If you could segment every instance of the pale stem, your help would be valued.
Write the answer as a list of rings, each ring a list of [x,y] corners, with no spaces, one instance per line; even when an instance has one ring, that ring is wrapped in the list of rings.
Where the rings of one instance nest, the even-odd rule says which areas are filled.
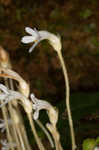
[[[70,98],[70,94],[69,81],[66,67],[63,59],[61,51],[56,52],[58,53],[58,55],[62,68],[65,80],[66,94],[65,92],[66,96],[66,104],[68,117],[70,129],[72,144],[72,150],[75,150],[76,149],[75,136],[73,125],[73,122],[70,108],[70,104],[69,100]]]
[[[8,105],[10,107],[8,107],[11,119],[14,121],[13,116],[13,108],[11,103],[13,102],[9,102]],[[19,138],[17,138],[15,130],[16,130],[14,124],[12,122],[12,126],[13,132],[12,133],[12,137],[15,138],[15,142],[18,142],[19,144],[18,139]],[[4,78],[5,84],[8,89],[9,87],[8,82],[9,81]],[[12,147],[13,147],[13,146],[12,145]]]
[[[17,101],[14,102],[13,100],[14,105],[15,103],[16,108],[16,112],[17,112],[19,117],[20,123],[17,125],[17,130],[19,130],[18,128],[20,128],[20,134],[21,132],[20,136],[23,136],[19,138],[22,140],[19,142],[22,142],[21,145],[24,145],[22,144],[23,142],[22,141],[23,140],[27,149],[30,150],[31,150],[27,137],[26,133],[24,128],[23,121],[20,111],[17,104]],[[10,80],[10,84],[11,90],[14,90],[13,82],[12,79],[8,79]]]
[[[14,130],[15,137],[18,150],[21,150],[19,140],[17,134],[16,128],[12,129]]]
[[[44,126],[39,120],[35,120],[36,122],[40,127],[46,135],[50,143],[52,148],[54,148],[54,144],[50,135],[47,130]]]
[[[9,144],[11,142],[12,143],[13,142],[12,138],[9,127],[8,122],[8,113],[7,108],[5,105],[2,109],[1,107],[3,115],[5,123],[7,133],[7,137]],[[1,53],[1,57],[5,56],[3,57],[6,58],[6,64],[9,65],[10,67],[9,58],[9,57],[7,53],[3,50],[3,53]],[[0,64],[2,67],[3,63],[4,65],[5,63],[4,64],[2,59],[0,63],[2,64]],[[11,149],[12,150],[16,149],[12,146]],[[2,55],[3,54],[5,55]],[[5,78],[5,80],[6,80],[6,79]],[[2,105],[2,102],[1,103]]]
[[[53,140],[54,138],[55,146],[56,150],[63,150],[63,149],[60,142],[60,136],[57,130],[56,125],[51,124],[47,123],[46,126],[51,134],[52,134]]]
[[[22,132],[22,136],[24,140],[26,147],[28,150],[31,150],[30,145],[28,141],[27,135],[24,127],[22,116],[18,107],[17,102],[18,101],[13,101],[14,105],[15,103],[17,113],[18,113],[19,118],[20,122],[20,126],[19,124],[20,128],[20,132]],[[9,79],[10,82],[10,86],[11,90],[14,90],[13,80],[11,79]]]
[[[59,142],[53,134],[54,142],[55,140],[56,150],[63,150],[63,149],[61,145],[60,140]]]
[[[17,130],[20,141],[22,150],[26,150],[22,137],[19,127],[17,127]]]
[[[9,143],[13,142],[12,140],[12,136],[13,134],[13,138],[16,142],[18,149],[18,150],[22,150],[21,149],[18,136],[16,132],[17,128],[15,124],[15,127],[12,123],[12,129],[14,129],[10,131],[10,129],[8,123],[8,119],[7,121],[8,116],[7,109],[5,105],[2,109],[1,107],[3,114],[4,118],[7,132],[7,135]],[[20,129],[20,130],[22,133],[23,134],[20,139],[21,139],[20,143],[21,142],[22,145],[22,137],[24,140],[25,138],[25,142],[27,146],[26,149],[31,150],[31,148],[30,148],[26,134],[25,130],[24,132],[22,132],[24,128],[24,125],[22,121],[22,117],[19,116],[20,123],[22,128],[22,130]],[[16,108],[18,110],[16,110],[18,114],[20,112],[17,106],[17,101],[13,101],[8,104],[9,106],[9,110],[11,117],[12,118],[13,118],[13,111],[12,102],[13,104]],[[6,65],[4,61],[4,64],[2,59],[1,64],[2,62],[1,66],[2,66],[4,70],[11,69],[11,64],[10,64],[8,56],[7,55]],[[10,86],[13,91],[14,89],[13,82],[11,78],[10,80]],[[9,87],[8,85],[8,81],[5,79],[4,78],[6,86]],[[12,145],[11,150],[14,150]],[[14,122],[14,119],[12,119],[13,120]],[[20,127],[20,125],[18,126]],[[1,56],[2,58],[2,55]],[[18,129],[19,131],[19,128]]]
[[[26,147],[27,150],[31,150],[31,149],[27,136],[24,126],[23,122],[20,126],[20,130],[22,133],[22,135],[25,135],[23,137]]]
[[[2,112],[4,119],[6,127],[7,134],[7,138],[10,144],[10,141],[12,143],[13,142],[12,139],[9,128],[8,123],[8,117],[6,116],[8,116],[6,107],[5,106],[1,108],[2,110]],[[15,149],[11,147],[11,150],[13,150]],[[2,102],[1,101],[1,103],[2,103]]]
[[[57,150],[59,150],[59,148],[56,138],[54,138],[56,149]]]
[[[7,137],[8,141],[12,143],[13,142],[12,137],[10,133],[10,131],[8,123],[8,114],[6,106],[5,106],[1,108],[2,110],[3,115],[5,122],[7,134]],[[11,150],[14,150],[14,147],[12,145]],[[1,103],[2,105],[2,102]]]
[[[60,149],[59,148],[59,141],[57,141],[57,137],[55,133],[53,131],[52,135],[54,139],[55,145],[56,150],[62,150]],[[54,128],[54,130],[55,130],[55,129]]]
[[[16,110],[20,119],[20,127],[21,129],[20,130],[22,133],[23,138],[27,149],[30,150],[31,150],[31,149],[27,136],[24,126],[22,116],[20,111],[17,105],[16,106]],[[14,90],[13,80],[12,79],[8,79],[10,80],[10,84],[11,90]],[[15,101],[15,104],[17,104],[17,101]]]
[[[63,150],[63,148],[62,147],[59,139],[56,138],[58,137],[54,135],[58,134],[59,135],[58,131],[56,130],[58,129],[54,129],[56,132],[56,134],[53,134],[53,137],[55,141],[56,149],[57,150]]]
[[[32,117],[32,114],[28,114],[28,117],[32,131],[34,135],[37,145],[40,150],[45,150],[45,149],[43,145],[40,140],[40,139],[37,134],[34,124]]]
[[[55,146],[56,144],[56,150],[63,150],[63,149],[59,141],[57,141],[57,140],[54,135]]]

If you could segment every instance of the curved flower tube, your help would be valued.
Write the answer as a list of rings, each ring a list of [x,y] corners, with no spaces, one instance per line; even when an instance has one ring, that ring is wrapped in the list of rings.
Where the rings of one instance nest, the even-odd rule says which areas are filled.
[[[61,49],[61,44],[60,37],[53,34],[47,31],[42,31],[44,30],[40,31],[37,31],[36,28],[33,29],[29,27],[27,27],[26,26],[25,31],[29,34],[31,35],[22,37],[21,42],[26,44],[34,42],[34,43],[30,49],[29,48],[29,52],[33,52],[32,51],[36,46],[39,42],[45,39],[47,39],[54,48],[56,51],[62,50]]]

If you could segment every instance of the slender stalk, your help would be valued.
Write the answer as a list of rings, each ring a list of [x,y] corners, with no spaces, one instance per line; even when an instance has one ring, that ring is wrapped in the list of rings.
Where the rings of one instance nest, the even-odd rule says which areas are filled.
[[[22,128],[21,123],[22,125],[22,121],[21,118],[23,117],[20,117],[17,105],[17,102],[14,102],[13,105],[15,104],[16,110],[17,115],[20,121],[20,124],[17,124],[17,126],[15,122],[15,125],[13,123],[12,126],[13,130],[12,135],[15,139],[16,144],[17,142],[18,150],[22,150],[20,149],[25,150],[25,146],[24,143],[25,141],[26,143],[27,144],[26,140],[24,141],[24,139],[27,139],[25,138],[24,137],[24,134],[22,134],[22,130],[20,129],[20,125]],[[14,110],[12,106],[12,102],[11,102],[7,105],[9,105],[9,112],[12,119],[14,122],[14,120],[13,116],[14,118],[13,113]],[[14,90],[13,83],[10,78],[10,85],[12,90]],[[5,80],[5,85],[9,88],[8,82],[9,81]],[[27,150],[30,150],[30,147],[28,146],[29,149]],[[20,146],[21,143],[21,148]]]
[[[19,140],[17,134],[16,128],[12,129],[14,130],[16,142],[18,150],[21,150],[21,148]]]
[[[20,111],[17,106],[16,111],[17,113],[20,121],[17,126],[17,128],[20,128],[20,130],[24,143],[27,150],[31,150],[31,149],[27,136],[23,122],[22,116]]]
[[[32,117],[32,115],[30,114],[28,114],[28,117],[32,131],[34,135],[37,145],[40,150],[45,150],[45,149],[42,143],[41,143],[40,139],[37,134],[36,131]]]
[[[39,120],[36,120],[36,122],[46,135],[50,143],[52,148],[54,148],[54,144],[50,135],[47,130]]]
[[[57,142],[56,138],[54,138],[56,150],[59,150],[58,142]]]
[[[47,123],[46,126],[51,134],[52,134],[53,140],[54,138],[55,146],[56,150],[63,150],[63,149],[60,142],[60,137],[59,132],[58,132],[55,124],[51,124]]]
[[[24,123],[20,124],[20,130],[22,133],[22,135],[25,135],[23,137],[25,145],[27,150],[31,150],[31,148],[27,137],[25,129],[23,124]]]
[[[72,144],[72,150],[75,150],[76,148],[75,136],[74,132],[73,123],[72,116],[70,108],[70,104],[69,100],[70,94],[69,81],[66,67],[63,59],[61,51],[58,51],[58,55],[62,68],[65,80],[66,94],[65,92],[66,96],[66,104],[68,117],[70,129]]]
[[[54,138],[56,149],[57,150],[63,150],[63,149],[60,143]]]
[[[23,140],[19,127],[17,127],[17,130],[20,141],[22,150],[26,150]]]
[[[16,107],[16,111],[18,114],[20,122],[17,127],[18,128],[20,128],[20,131],[25,145],[26,149],[31,150],[31,148],[29,144],[28,140],[24,126],[22,116],[17,104],[17,101],[13,101],[13,102]],[[13,80],[11,79],[8,80],[11,82],[9,82],[11,90],[14,90]],[[22,139],[21,140],[22,142]]]
[[[14,118],[13,113],[13,108],[11,103],[13,102],[9,102],[8,106],[10,106],[8,108],[11,119],[14,121],[13,116]],[[14,124],[12,122],[12,126],[13,132],[12,133],[12,137],[15,138],[15,142],[18,142],[18,139],[16,135],[15,128]],[[6,87],[10,88],[9,87],[8,80],[4,79]]]
[[[53,135],[53,136],[55,143],[56,150],[63,150],[63,149],[59,140],[58,141],[55,135]]]
[[[2,112],[5,122],[7,134],[7,137],[8,141],[12,143],[13,142],[12,139],[9,128],[8,123],[8,117],[6,116],[8,116],[6,107],[4,107],[6,106],[2,107]],[[13,146],[12,148],[11,146],[11,150],[14,150]]]
[[[4,106],[2,109],[3,116],[5,121],[7,133],[8,140],[9,142],[13,142],[12,138],[9,127],[8,122],[8,117],[7,108]],[[12,145],[11,150],[14,150],[14,147]],[[6,83],[6,78],[5,81]]]
[[[59,150],[63,150],[61,143],[59,143]]]

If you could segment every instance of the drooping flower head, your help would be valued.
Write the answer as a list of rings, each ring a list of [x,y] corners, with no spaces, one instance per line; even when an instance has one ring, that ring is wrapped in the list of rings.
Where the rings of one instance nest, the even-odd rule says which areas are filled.
[[[8,103],[13,100],[17,100],[21,103],[19,104],[22,104],[24,108],[27,113],[31,113],[32,111],[32,107],[31,103],[28,98],[19,92],[17,91],[10,90],[5,86],[2,84],[0,84],[0,91],[1,89],[0,97],[0,101],[2,101],[2,104],[0,104],[0,108],[1,108]]]
[[[26,44],[34,42],[34,43],[30,49],[29,48],[29,52],[33,52],[32,51],[39,42],[45,39],[47,39],[50,43],[52,47],[53,45],[54,50],[58,51],[61,50],[61,42],[60,37],[53,34],[47,31],[42,31],[44,30],[38,31],[37,32],[36,28],[33,29],[29,27],[27,27],[26,26],[25,31],[29,34],[31,35],[25,36],[21,39],[21,42]]]
[[[45,109],[46,110],[49,117],[49,119],[52,125],[53,124],[55,126],[58,120],[58,111],[54,109],[54,107],[48,102],[44,100],[37,99],[34,94],[31,94],[30,96],[33,103],[32,107],[33,107],[34,112],[33,117],[34,120],[37,120],[39,118],[39,114],[40,110]]]
[[[35,110],[35,111],[33,115],[34,120],[37,120],[39,117],[39,111],[43,109],[50,110],[48,109],[52,106],[46,101],[44,101],[36,98],[34,94],[31,94],[30,96],[33,103],[32,107],[33,105],[33,110]]]

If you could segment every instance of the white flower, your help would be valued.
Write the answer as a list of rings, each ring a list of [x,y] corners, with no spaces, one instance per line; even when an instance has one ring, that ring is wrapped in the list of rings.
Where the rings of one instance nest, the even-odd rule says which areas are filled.
[[[5,86],[2,84],[0,84],[0,91],[1,89],[2,93],[0,93],[0,101],[4,101],[2,102],[4,103],[0,104],[0,108],[7,104],[9,102],[13,100],[18,100],[20,103],[24,108],[27,113],[31,113],[32,111],[32,102],[30,102],[28,98],[19,92],[7,89],[6,86]]]
[[[20,96],[20,93],[15,91],[10,90],[5,86],[2,84],[0,84],[0,91],[1,89],[2,93],[0,93],[0,100],[4,102],[1,104],[0,103],[0,107],[1,107],[6,104],[10,101],[16,98],[17,100]]]
[[[33,108],[35,111],[33,115],[34,120],[37,120],[39,117],[39,111],[43,109],[50,110],[48,109],[52,106],[47,102],[42,100],[37,99],[34,95],[34,94],[29,95],[31,96],[31,99],[33,103]]]
[[[54,108],[49,102],[42,100],[37,99],[34,95],[34,94],[29,95],[31,96],[31,99],[33,103],[33,108],[35,111],[33,115],[34,120],[37,120],[39,117],[39,111],[43,109],[45,109],[46,110],[49,117],[49,119],[51,123],[51,124],[56,125],[58,118],[58,110],[57,112]]]
[[[50,43],[56,51],[62,50],[61,49],[61,44],[60,37],[53,34],[47,31],[42,31],[44,30],[40,31],[37,31],[34,27],[34,31],[32,28],[28,27],[26,27],[25,30],[28,34],[31,34],[28,36],[24,36],[21,40],[22,43],[26,43],[25,44],[34,42],[33,46],[29,49],[29,52],[33,52],[32,51],[35,47],[40,41],[45,39],[49,40]]]
[[[2,150],[10,150],[13,146],[15,148],[17,146],[16,143],[8,143],[6,139],[0,141],[3,146],[1,149]]]
[[[6,128],[6,125],[4,120],[2,119],[0,119],[0,126],[1,132],[4,132]],[[10,119],[8,119],[8,123],[9,125],[12,124],[12,120]]]

